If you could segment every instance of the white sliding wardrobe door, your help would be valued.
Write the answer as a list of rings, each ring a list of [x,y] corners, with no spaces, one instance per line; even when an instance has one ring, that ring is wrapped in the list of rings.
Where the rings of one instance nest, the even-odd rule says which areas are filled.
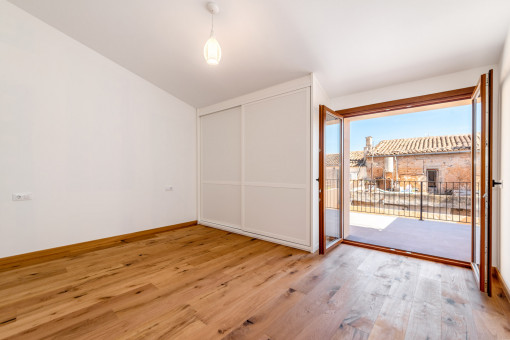
[[[309,190],[310,166],[310,89],[307,88],[249,104],[243,106],[243,142],[244,171],[243,182],[244,230],[307,246],[310,245],[310,200]]]
[[[201,136],[201,220],[221,225],[237,228],[241,228],[241,107],[229,109],[200,117]]]

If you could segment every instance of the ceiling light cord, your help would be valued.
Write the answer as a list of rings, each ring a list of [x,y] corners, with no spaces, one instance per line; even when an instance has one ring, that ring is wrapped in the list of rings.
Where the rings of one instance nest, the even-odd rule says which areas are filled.
[[[211,34],[209,35],[213,36],[214,34],[214,13],[211,13]]]

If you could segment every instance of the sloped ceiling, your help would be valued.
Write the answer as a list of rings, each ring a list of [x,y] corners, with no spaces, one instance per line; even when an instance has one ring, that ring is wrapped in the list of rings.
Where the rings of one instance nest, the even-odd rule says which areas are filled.
[[[333,97],[467,69],[498,62],[510,20],[510,0],[385,0],[217,0],[221,12],[215,17],[215,33],[224,53],[218,66],[207,65],[203,57],[203,46],[209,35],[211,19],[204,0],[9,0],[14,4],[193,106],[202,107],[314,72],[329,95]]]

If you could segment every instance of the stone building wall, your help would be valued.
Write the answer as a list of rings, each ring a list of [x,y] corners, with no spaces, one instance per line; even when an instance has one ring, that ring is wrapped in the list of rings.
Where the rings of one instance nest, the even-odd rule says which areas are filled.
[[[426,172],[428,169],[433,170],[438,170],[437,182],[470,182],[471,178],[471,152],[463,152],[461,153],[427,154],[417,155],[397,156],[397,161],[394,161],[393,168],[398,171],[398,176],[392,172],[387,172],[384,174],[384,157],[368,157],[366,161],[366,171],[369,179],[372,175],[374,179],[383,179],[383,173],[385,178],[403,181],[427,181]]]

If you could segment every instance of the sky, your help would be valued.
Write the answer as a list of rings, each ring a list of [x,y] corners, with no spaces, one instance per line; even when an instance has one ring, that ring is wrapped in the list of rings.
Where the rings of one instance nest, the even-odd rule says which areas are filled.
[[[465,105],[453,107],[385,117],[368,119],[351,122],[350,131],[351,135],[350,142],[350,151],[362,151],[366,144],[365,137],[372,136],[374,146],[382,140],[393,139],[429,136],[435,136],[471,133],[471,105]],[[339,133],[337,125],[330,125],[326,127],[326,154],[338,153],[339,149],[338,142],[338,137]]]

